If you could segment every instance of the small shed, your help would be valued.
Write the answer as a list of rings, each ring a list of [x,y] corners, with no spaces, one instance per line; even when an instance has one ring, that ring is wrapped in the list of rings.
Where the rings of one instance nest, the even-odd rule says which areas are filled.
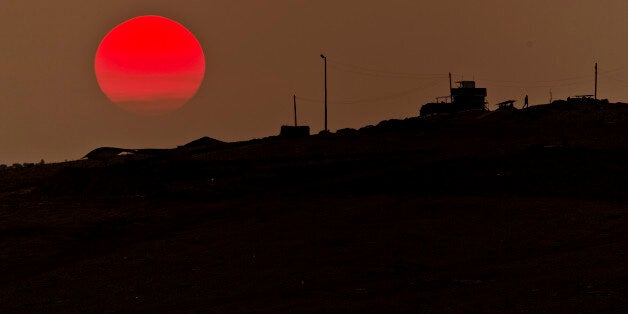
[[[298,138],[303,137],[308,137],[310,134],[310,127],[308,126],[289,126],[283,125],[285,126],[281,126],[280,135],[280,137]]]

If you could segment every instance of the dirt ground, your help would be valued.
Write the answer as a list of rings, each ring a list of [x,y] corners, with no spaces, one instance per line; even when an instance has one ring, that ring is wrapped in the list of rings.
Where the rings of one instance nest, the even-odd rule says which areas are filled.
[[[389,121],[365,129],[299,139],[272,138],[118,157],[110,160],[89,160],[0,171],[0,312],[386,312],[624,312],[628,311],[628,185],[628,108],[622,105],[567,108],[546,106],[518,112],[469,113],[443,117]]]

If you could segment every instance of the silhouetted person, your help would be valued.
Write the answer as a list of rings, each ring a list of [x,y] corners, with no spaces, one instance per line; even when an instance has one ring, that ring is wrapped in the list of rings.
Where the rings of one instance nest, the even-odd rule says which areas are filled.
[[[529,103],[528,100],[528,95],[526,95],[524,100],[524,104],[523,108],[528,108]]]

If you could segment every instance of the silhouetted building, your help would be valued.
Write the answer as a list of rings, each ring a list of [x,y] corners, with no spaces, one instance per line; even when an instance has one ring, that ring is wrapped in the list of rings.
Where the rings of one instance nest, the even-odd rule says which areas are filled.
[[[475,81],[460,81],[455,83],[459,86],[450,89],[450,96],[451,102],[443,102],[429,103],[422,106],[420,110],[420,115],[424,115],[440,113],[451,113],[469,110],[477,110],[486,111],[486,104],[487,88],[476,88]]]
[[[307,137],[310,135],[310,127],[308,126],[287,126],[283,125],[285,126],[281,126],[280,135],[282,137],[288,137],[292,138]]]

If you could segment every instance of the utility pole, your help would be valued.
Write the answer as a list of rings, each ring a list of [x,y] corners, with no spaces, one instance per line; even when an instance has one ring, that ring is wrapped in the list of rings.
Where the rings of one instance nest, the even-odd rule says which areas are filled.
[[[453,103],[452,86],[452,75],[450,71],[449,73],[449,78],[450,94],[450,102]]]
[[[598,80],[598,64],[596,61],[595,66],[595,86],[594,95],[594,99],[597,100],[597,96]]]
[[[296,99],[296,95],[293,95],[294,112],[294,124],[296,128],[298,126],[297,121],[297,114]]]
[[[327,124],[327,59],[325,55],[321,53],[320,57],[324,60],[324,116],[325,114],[324,121],[324,129],[327,133],[328,129]]]

